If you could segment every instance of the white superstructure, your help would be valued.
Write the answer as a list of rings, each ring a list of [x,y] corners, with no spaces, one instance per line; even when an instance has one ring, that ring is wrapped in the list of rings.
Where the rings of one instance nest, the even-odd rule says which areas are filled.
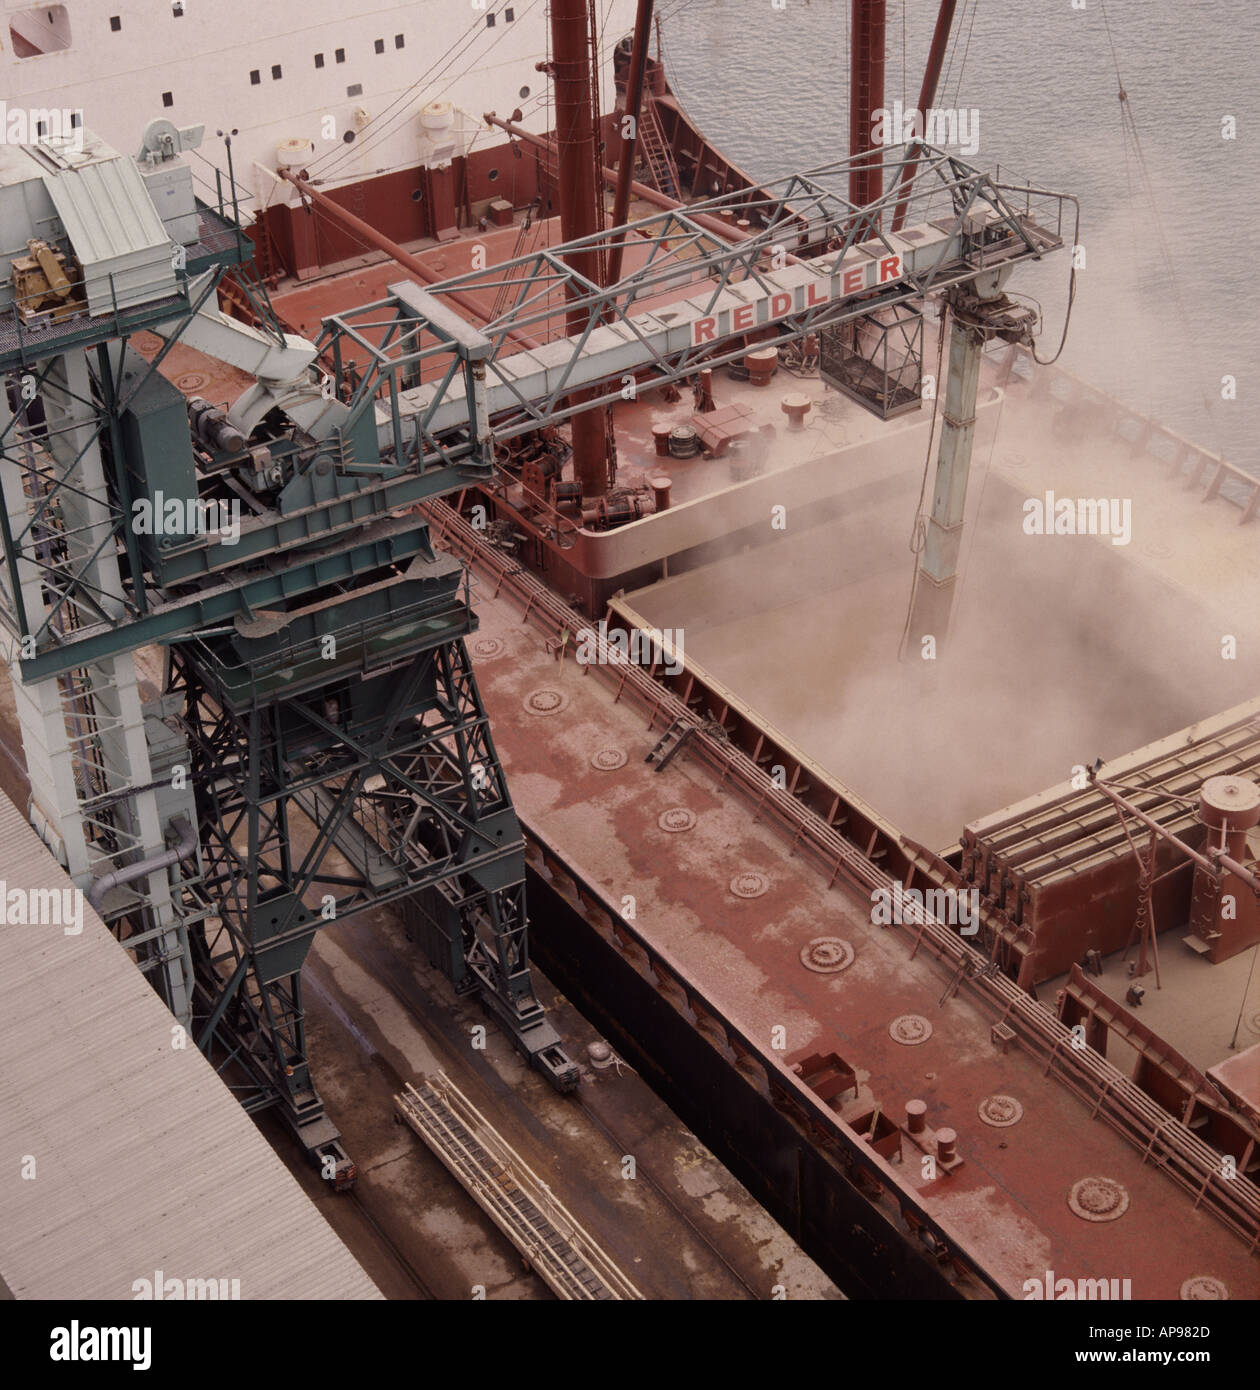
[[[68,0],[50,5],[1,0],[0,56],[8,117],[24,126],[38,124],[39,111],[72,111],[80,122],[123,151],[137,151],[141,132],[153,117],[164,117],[180,128],[205,124],[205,141],[191,160],[203,200],[215,197],[215,164],[227,172],[223,144],[215,132],[234,130],[233,157],[238,184],[266,204],[285,193],[270,178],[288,141],[311,142],[311,176],[337,186],[503,142],[480,121],[484,112],[522,110],[526,129],[543,134],[552,124],[550,78],[535,67],[550,55],[547,0],[268,0]],[[633,27],[635,0],[598,0],[602,110],[613,107],[612,49]],[[0,122],[0,139],[8,139],[7,123]]]

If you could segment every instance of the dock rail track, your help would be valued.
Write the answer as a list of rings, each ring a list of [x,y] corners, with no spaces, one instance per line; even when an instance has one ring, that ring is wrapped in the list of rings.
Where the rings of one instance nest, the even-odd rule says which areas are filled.
[[[410,1084],[394,1100],[396,1119],[409,1125],[507,1237],[558,1298],[570,1301],[611,1301],[640,1300],[644,1297],[606,1252],[443,1071],[438,1071],[418,1088]]]

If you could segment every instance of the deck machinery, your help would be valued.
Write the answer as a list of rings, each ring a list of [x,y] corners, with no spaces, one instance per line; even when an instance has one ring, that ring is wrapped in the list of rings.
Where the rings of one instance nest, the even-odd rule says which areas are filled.
[[[423,289],[408,280],[390,286],[388,300],[328,319],[317,344],[280,330],[250,269],[250,246],[227,207],[196,202],[182,152],[200,136],[162,123],[134,160],[87,136],[73,157],[47,141],[5,151],[0,173],[0,223],[6,248],[33,244],[55,273],[27,300],[7,282],[0,304],[2,612],[29,772],[31,821],[249,1110],[276,1105],[328,1177],[344,1187],[355,1172],[312,1082],[306,1051],[300,970],[316,930],[370,907],[403,899],[411,932],[460,989],[476,990],[525,1055],[563,1091],[579,1077],[535,997],[529,972],[523,843],[464,642],[477,625],[462,564],[434,548],[418,503],[491,478],[495,444],[619,398],[629,377],[646,390],[742,355],[750,341],[774,343],[921,310],[930,290],[968,303],[950,355],[961,384],[988,331],[1010,331],[1012,306],[999,291],[1013,264],[1060,247],[1061,198],[1019,189],[1024,208],[979,172],[921,144],[886,153],[888,173],[917,164],[916,225],[890,233],[893,193],[862,209],[835,193],[845,164],[633,223],[637,264],[618,285],[600,288],[572,270],[568,245]],[[228,410],[186,396],[158,370],[177,342],[232,364],[254,381]],[[484,331],[452,308],[480,290],[512,302]],[[164,651],[162,688],[143,700],[135,654],[148,647]],[[227,274],[252,305],[253,325],[220,313],[215,292]],[[940,469],[966,468],[965,421],[943,442]],[[736,209],[756,230],[733,241],[713,230]],[[961,519],[958,477],[944,491]],[[607,250],[611,231],[577,244]]]

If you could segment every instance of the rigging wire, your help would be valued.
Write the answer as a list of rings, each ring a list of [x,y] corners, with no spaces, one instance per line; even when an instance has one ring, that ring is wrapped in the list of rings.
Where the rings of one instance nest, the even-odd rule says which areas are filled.
[[[959,69],[959,75],[955,89],[953,105],[954,109],[958,108],[961,89],[973,31],[978,9],[979,0],[973,0],[970,23]],[[948,87],[942,87],[943,92]]]
[[[445,52],[433,61],[428,68],[364,126],[364,130],[372,130],[373,134],[379,133],[383,122],[401,102],[408,102],[414,92],[428,84],[439,79],[456,57],[460,56],[471,41],[485,31],[481,21],[476,21],[466,33],[454,39]],[[325,162],[331,160],[334,166],[348,156],[347,152],[332,149],[317,157],[311,166],[312,170],[321,169]],[[370,147],[370,138],[353,152],[358,154]]]
[[[392,134],[396,129],[399,123],[408,117],[409,111],[402,111],[390,121],[389,128],[375,132],[375,137],[337,153],[337,161],[322,172],[325,179],[334,172],[337,163],[361,154]],[[601,43],[599,61],[600,69],[607,62],[614,44]],[[453,84],[454,79],[430,98],[436,101],[447,93]],[[541,0],[534,0],[521,16],[522,19],[538,6]],[[486,52],[506,35],[506,29],[487,47]],[[548,30],[546,57],[550,58],[550,39]],[[548,93],[545,99],[550,105],[549,82],[544,90]],[[408,162],[394,167],[399,169],[412,167]],[[437,81],[441,79],[445,72],[445,68],[432,80]],[[474,142],[486,133],[479,130],[474,137]],[[393,172],[394,169],[377,171],[377,173]],[[446,68],[450,68],[450,63],[446,63]]]
[[[1256,967],[1257,958],[1260,954],[1260,942],[1253,950],[1253,957],[1250,965],[1235,1027],[1231,1040],[1230,1046],[1231,1050],[1236,1047],[1238,1036],[1251,987],[1252,978]]]
[[[948,87],[959,45],[962,41],[962,32],[967,19],[968,4],[978,3],[978,0],[963,0],[963,7],[951,34],[948,47],[948,57],[943,78],[937,86],[941,93],[948,91]],[[923,117],[926,121],[926,112]]]
[[[408,119],[418,98],[411,95],[424,85],[428,90],[442,80],[453,64],[487,31],[478,20],[462,38],[454,41],[447,51],[363,129],[372,131],[367,138],[341,150],[328,152],[320,159],[332,161],[320,167],[321,175],[326,178],[344,162],[367,152],[393,133],[402,122]],[[508,30],[505,25],[478,55],[482,62],[490,51],[507,36]],[[520,17],[523,21],[539,4],[541,0],[532,0]],[[431,96],[430,100],[440,100],[452,85],[449,81],[442,90]],[[407,105],[386,121],[387,114],[405,100]],[[453,51],[458,44],[458,53]]]

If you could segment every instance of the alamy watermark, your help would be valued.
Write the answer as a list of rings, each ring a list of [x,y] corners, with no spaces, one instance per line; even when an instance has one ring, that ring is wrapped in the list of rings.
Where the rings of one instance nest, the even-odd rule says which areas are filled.
[[[978,889],[931,888],[926,890],[904,887],[895,880],[892,889],[880,888],[872,890],[872,925],[920,925],[927,913],[941,924],[960,928],[960,935],[971,936],[979,932],[980,894]]]
[[[241,503],[239,499],[217,500],[168,496],[158,489],[152,498],[139,498],[132,503],[132,529],[138,535],[148,535],[184,537],[195,535],[216,535],[225,545],[234,545],[239,541],[241,528]]]
[[[12,105],[6,100],[0,99],[0,144],[13,145],[30,145],[42,139],[67,150],[81,151],[83,147],[83,114],[81,108],[30,108]]]
[[[1043,1278],[1031,1278],[1023,1282],[1024,1299],[1033,1301],[1106,1300],[1112,1301],[1132,1299],[1130,1278],[1078,1278],[1074,1280],[1064,1277],[1056,1280],[1054,1271],[1047,1270]]]
[[[667,675],[676,676],[684,671],[684,636],[682,628],[658,630],[653,628],[609,631],[606,621],[600,620],[597,631],[587,628],[578,631],[575,658],[580,665],[598,665],[630,663],[648,667],[659,665]]]
[[[102,1327],[82,1326],[76,1319],[67,1325],[51,1328],[49,1358],[53,1361],[90,1362],[113,1361],[131,1362],[133,1370],[144,1371],[151,1367],[151,1329],[147,1327]]]
[[[891,108],[878,108],[873,113],[873,143],[878,146],[902,144],[920,139],[933,146],[955,146],[966,156],[973,157],[980,152],[980,114],[978,108],[929,108],[926,113],[917,108],[906,108],[900,100],[895,100]]]
[[[1077,535],[1110,536],[1112,545],[1122,546],[1130,544],[1132,529],[1132,506],[1130,498],[1057,498],[1052,490],[1039,497],[1029,497],[1023,504],[1023,532],[1029,535]]]
[[[161,1269],[156,1269],[152,1279],[145,1277],[132,1282],[132,1290],[136,1301],[217,1301],[240,1300],[241,1279],[215,1278],[206,1279],[165,1276]]]
[[[61,927],[65,935],[80,935],[83,928],[83,893],[78,888],[36,888],[8,887],[5,880],[0,879],[0,924],[12,926],[40,925]]]

